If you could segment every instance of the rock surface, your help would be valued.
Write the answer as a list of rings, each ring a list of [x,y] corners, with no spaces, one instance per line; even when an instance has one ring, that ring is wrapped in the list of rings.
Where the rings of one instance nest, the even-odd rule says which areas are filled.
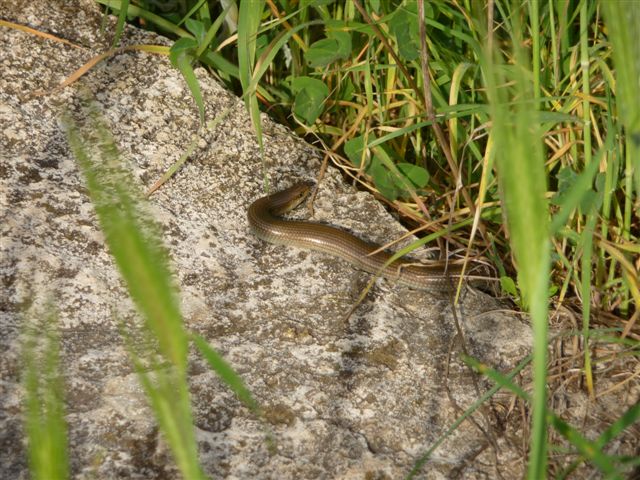
[[[380,479],[404,477],[423,453],[461,414],[452,401],[465,410],[477,397],[470,375],[457,357],[460,351],[448,296],[415,291],[380,280],[348,320],[343,320],[370,276],[328,256],[264,244],[249,233],[245,211],[250,202],[263,194],[261,157],[242,102],[219,85],[204,69],[197,70],[209,120],[230,111],[222,123],[200,137],[197,149],[178,173],[149,200],[170,251],[187,327],[203,336],[235,367],[264,409],[276,439],[277,451],[269,452],[261,423],[249,413],[195,353],[191,355],[190,380],[197,435],[203,467],[212,478],[283,478]],[[176,469],[146,403],[118,332],[118,318],[134,314],[120,278],[107,251],[77,165],[60,124],[61,113],[78,108],[81,89],[90,91],[110,125],[120,150],[142,188],[148,188],[183,154],[198,130],[198,112],[184,81],[165,57],[138,52],[119,53],[98,64],[73,85],[42,96],[28,95],[42,89],[49,91],[95,55],[109,49],[108,39],[100,38],[101,15],[92,1],[63,2],[25,1],[3,2],[3,18],[55,35],[84,47],[78,48],[0,26],[0,120],[0,207],[2,295],[0,325],[0,478],[28,478],[21,423],[20,332],[26,306],[53,296],[59,312],[73,478],[175,478]],[[522,438],[495,433],[497,452],[477,426],[467,420],[435,453],[418,478],[495,478],[497,457],[506,479],[522,475]],[[496,311],[497,303],[480,293],[466,292],[459,314],[470,353],[504,372],[526,355],[531,341],[530,328],[519,319]],[[316,202],[315,220],[345,227],[371,240],[385,242],[404,231],[369,195],[346,186],[337,172],[329,169]],[[312,149],[264,116],[266,167],[275,189],[316,176],[320,162]],[[122,43],[170,44],[164,38],[127,27]],[[487,432],[496,430],[485,423],[507,413],[497,406],[473,417]]]

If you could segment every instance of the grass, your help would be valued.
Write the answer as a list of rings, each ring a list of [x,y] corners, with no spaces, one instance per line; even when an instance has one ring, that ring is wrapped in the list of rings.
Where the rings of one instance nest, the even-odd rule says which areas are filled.
[[[26,315],[23,350],[23,383],[25,391],[25,407],[24,420],[27,439],[31,477],[35,480],[63,480],[69,478],[67,430],[64,418],[64,385],[60,371],[60,340],[56,329],[58,318],[53,306],[49,304],[43,308],[32,307]]]
[[[547,180],[544,165],[542,137],[542,126],[539,122],[539,93],[536,89],[537,81],[531,82],[531,69],[527,52],[523,49],[522,27],[518,14],[507,19],[514,22],[505,24],[505,30],[510,33],[509,42],[511,49],[507,56],[488,47],[494,41],[489,41],[481,60],[481,69],[487,90],[492,125],[489,134],[494,146],[500,193],[502,197],[513,258],[518,266],[518,286],[522,294],[523,303],[531,314],[534,338],[533,349],[533,366],[534,392],[530,401],[533,412],[531,424],[531,443],[529,461],[528,478],[536,479],[545,477],[547,458],[546,422],[547,410],[547,349],[548,289],[550,264],[549,241],[549,207],[545,197]],[[494,33],[484,32],[484,38]]]
[[[244,99],[260,143],[259,106],[315,144],[356,184],[373,192],[426,237],[436,238],[443,251],[448,244],[466,249],[468,257],[486,257],[497,269],[503,291],[531,315],[534,337],[532,348],[533,393],[525,394],[507,378],[469,361],[498,385],[518,395],[532,410],[527,477],[537,479],[548,475],[549,428],[563,436],[581,456],[606,475],[615,479],[631,463],[589,453],[639,419],[636,407],[613,420],[599,441],[588,440],[548,409],[547,328],[562,309],[581,317],[582,375],[586,392],[593,398],[598,395],[591,344],[594,331],[606,320],[617,332],[614,339],[631,341],[631,355],[638,355],[639,254],[640,210],[640,105],[637,100],[640,59],[640,4],[633,2],[556,1],[422,2],[318,2],[268,1],[241,2],[239,11],[228,5],[223,11],[217,2],[182,1],[174,12],[155,12],[150,1],[97,0],[126,17],[144,19],[146,26],[176,36],[176,44],[166,53],[185,78],[204,123],[203,100],[192,69],[197,61],[209,67]],[[183,370],[187,339],[171,301],[150,315],[162,319],[168,314],[174,320],[146,326],[157,337],[160,358]],[[131,294],[141,306],[152,292],[140,291]],[[414,466],[415,473],[429,460],[426,454]],[[184,381],[184,373],[178,373],[168,381]],[[187,457],[197,465],[191,445]],[[265,189],[271,173],[264,168]],[[183,415],[189,419],[185,393]]]
[[[178,301],[179,293],[172,280],[167,253],[162,243],[159,230],[147,213],[142,194],[135,185],[127,168],[122,162],[104,121],[90,103],[86,103],[82,115],[83,123],[76,122],[69,114],[64,119],[69,143],[82,171],[107,244],[131,296],[144,322],[141,326],[122,324],[121,329],[133,364],[164,437],[170,447],[177,466],[184,478],[197,480],[206,478],[200,466],[194,429],[187,379],[187,357],[189,340],[193,339],[195,345],[210,366],[252,412],[260,416],[260,409],[241,379],[223,358],[200,337],[189,333],[184,327]]]
[[[140,197],[127,171],[121,163],[113,140],[95,110],[89,106],[85,108],[86,124],[79,124],[69,116],[64,119],[70,145],[83,173],[107,243],[130,294],[144,320],[143,334],[149,341],[135,343],[130,339],[137,333],[121,325],[135,369],[166,440],[170,446],[176,463],[184,478],[195,479],[205,478],[199,464],[187,383],[188,334],[183,327],[176,290],[172,283],[166,252],[160,241],[161,236],[156,226],[145,214]]]

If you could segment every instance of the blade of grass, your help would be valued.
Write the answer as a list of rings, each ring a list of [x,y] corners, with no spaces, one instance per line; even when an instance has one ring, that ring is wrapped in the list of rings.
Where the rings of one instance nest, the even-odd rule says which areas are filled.
[[[597,214],[593,208],[587,215],[585,228],[582,233],[581,281],[582,307],[582,314],[584,350],[584,375],[588,393],[591,399],[595,399],[591,361],[589,339],[590,323],[591,301],[592,275],[591,262],[592,264],[592,251],[594,230],[597,218]]]
[[[127,331],[122,333],[127,341],[127,349],[133,362],[135,370],[157,419],[159,426],[171,448],[177,465],[185,480],[203,480],[207,478],[202,471],[198,459],[197,443],[195,440],[189,393],[185,374],[161,361],[153,349],[140,346],[136,349]]]
[[[126,21],[129,4],[129,0],[121,0],[121,5],[119,9],[117,24],[116,25],[114,37],[112,45],[112,49],[117,48],[121,35],[124,29],[124,26]]]
[[[131,16],[144,18],[146,20],[152,23],[165,32],[172,33],[181,37],[193,37],[190,33],[158,15],[157,15],[137,6],[129,4],[126,8],[126,14]],[[116,10],[122,10],[126,1],[128,4],[128,0],[95,0],[101,4]]]
[[[198,108],[200,124],[204,126],[205,118],[205,109],[204,102],[199,83],[194,71],[192,63],[195,59],[185,51],[181,54],[171,56],[175,66],[180,72],[184,78]]]
[[[590,104],[588,99],[591,95],[590,88],[589,66],[590,62],[589,56],[588,19],[588,14],[589,2],[582,0],[580,8],[580,62],[582,78],[582,90],[583,96],[582,107],[583,129],[584,155],[584,162],[587,167],[591,162],[592,155],[591,134],[591,111]]]
[[[237,375],[230,365],[212,348],[208,344],[205,339],[198,335],[194,334],[191,337],[195,344],[211,367],[220,377],[233,391],[244,404],[248,408],[256,415],[260,415],[260,409],[258,404],[253,397],[250,392],[246,387],[241,377]]]
[[[577,430],[562,420],[549,410],[546,414],[548,423],[575,447],[582,456],[592,462],[604,473],[610,476],[606,478],[622,478],[620,471],[616,468],[612,457],[603,453],[597,442],[591,441],[586,438]],[[512,382],[511,378],[504,375],[471,357],[463,356],[463,361],[504,388],[514,393],[520,398],[528,402],[532,402],[532,397],[525,392],[522,388]]]
[[[185,21],[193,16],[200,8],[206,1],[207,0],[199,0],[199,1],[195,3],[191,9],[183,16],[181,20],[176,23],[176,26],[179,26],[185,23]]]
[[[143,315],[147,324],[159,340],[161,353],[171,362],[183,370],[186,365],[187,343],[175,290],[171,282],[166,252],[160,241],[157,226],[149,222],[141,209],[137,191],[129,175],[121,165],[115,145],[105,126],[97,120],[97,113],[93,107],[89,113],[92,118],[90,123],[83,129],[68,117],[64,119],[70,145],[86,179],[89,192],[105,236],[106,241],[134,301]]]
[[[25,428],[27,436],[27,446],[31,478],[35,480],[64,480],[69,478],[69,468],[67,426],[64,419],[63,380],[60,371],[59,335],[56,330],[57,324],[57,314],[52,306],[48,305],[37,327],[35,319],[31,318],[26,321],[25,342],[23,348],[23,383],[25,390]]]
[[[599,436],[595,443],[597,448],[601,449],[612,440],[627,428],[640,420],[640,402],[637,403],[631,407]]]
[[[199,46],[196,52],[196,58],[199,58],[210,45],[213,41],[220,27],[224,21],[230,9],[234,5],[231,1],[220,14],[216,19],[208,30],[206,35],[202,42]]]
[[[545,198],[546,182],[540,127],[535,114],[538,104],[534,101],[528,107],[523,103],[511,103],[514,98],[535,98],[530,80],[531,75],[525,55],[521,48],[522,40],[519,36],[523,30],[519,22],[520,12],[511,16],[513,23],[509,30],[512,35],[514,65],[504,65],[498,52],[486,52],[482,59],[481,64],[492,114],[492,133],[495,141],[496,161],[511,246],[518,266],[518,281],[525,303],[531,314],[534,334],[533,359],[534,390],[532,407],[531,444],[528,469],[528,479],[537,480],[546,478],[546,369],[547,347],[547,304],[549,269],[550,265],[547,202]]]
[[[68,115],[63,119],[69,143],[82,171],[107,244],[132,298],[144,320],[146,341],[158,347],[144,351],[147,366],[152,367],[152,373],[147,373],[137,355],[132,353],[133,361],[162,431],[170,446],[176,463],[185,479],[204,479],[198,458],[186,378],[187,356],[187,336],[183,327],[176,289],[172,282],[166,251],[161,243],[159,229],[146,215],[141,196],[121,162],[114,141],[94,106],[85,106],[82,112],[84,120],[82,124],[76,123]]]
[[[486,392],[469,407],[434,443],[416,462],[414,466],[407,476],[405,480],[411,480],[419,473],[431,456],[440,445],[458,428],[461,423],[471,415],[497,392],[502,388],[501,384],[497,383]],[[531,362],[531,356],[527,356],[504,378],[511,380]]]
[[[541,61],[540,42],[541,37],[540,33],[539,0],[530,0],[529,5],[530,29],[531,33],[532,49],[531,60],[532,58],[533,88],[533,92],[536,105],[539,105],[540,95],[540,87],[541,83],[540,74],[541,70],[540,65]]]
[[[635,189],[636,195],[640,194],[640,106],[637,101],[638,89],[638,83],[640,76],[640,2],[625,2],[603,1],[599,3],[603,10],[608,28],[608,35],[613,46],[613,58],[616,69],[617,104],[620,109],[620,117],[625,127],[626,133],[626,146],[627,158],[631,165],[627,173],[635,178]],[[627,188],[626,196],[631,197],[633,192]]]
[[[625,151],[625,168],[624,189],[625,195],[623,225],[623,238],[629,241],[632,221],[634,180],[635,178],[635,196],[640,195],[640,107],[637,100],[638,84],[640,76],[640,6],[637,2],[600,2],[608,28],[608,35],[613,46],[613,57],[616,70],[616,95],[620,113],[620,119],[625,131],[624,147]],[[629,286],[625,285],[622,294],[623,300],[621,310],[625,313],[630,293]]]
[[[254,70],[255,65],[254,63],[256,51],[256,39],[264,7],[264,0],[241,1],[239,8],[237,40],[238,62],[240,81],[243,91],[243,98],[255,132],[261,154],[263,158],[262,166],[265,189],[268,189],[268,179],[263,154],[264,152],[262,134],[262,128],[256,92],[250,85]]]

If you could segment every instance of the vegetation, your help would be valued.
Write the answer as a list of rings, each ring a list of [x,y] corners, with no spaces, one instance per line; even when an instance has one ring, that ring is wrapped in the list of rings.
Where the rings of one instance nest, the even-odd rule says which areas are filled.
[[[187,364],[188,342],[191,336],[196,346],[210,366],[254,413],[260,413],[256,403],[242,381],[232,369],[206,341],[197,335],[190,335],[184,327],[179,307],[177,290],[172,280],[167,256],[157,227],[146,214],[142,197],[120,159],[115,144],[98,112],[87,104],[83,117],[90,120],[79,124],[69,116],[64,119],[70,145],[83,173],[107,243],[130,294],[144,320],[142,330],[123,323],[121,327],[134,366],[160,427],[184,478],[197,480],[206,478],[200,467],[194,430],[187,379]],[[144,341],[133,342],[134,337]]]
[[[64,387],[60,371],[59,337],[57,331],[57,317],[54,308],[50,305],[44,308],[31,307],[25,322],[25,340],[23,348],[23,383],[25,391],[25,429],[29,447],[29,464],[31,475],[34,480],[66,480],[69,476],[67,441],[67,431],[64,419]]]
[[[634,255],[638,254],[637,168],[634,181],[634,144],[623,130],[636,128],[638,109],[633,99],[634,70],[624,76],[631,90],[623,111],[629,120],[619,119],[611,42],[598,2],[526,2],[517,7],[508,2],[491,2],[494,8],[443,1],[426,4],[424,25],[418,21],[417,8],[423,2],[277,2],[259,2],[241,2],[239,13],[231,2],[221,13],[216,2],[178,2],[175,12],[152,12],[154,2],[141,2],[127,10],[148,26],[180,37],[170,51],[173,63],[181,68],[190,85],[196,83],[191,71],[196,60],[211,68],[245,99],[251,111],[258,102],[272,115],[322,147],[327,155],[361,186],[375,191],[395,207],[411,222],[422,223],[424,230],[437,230],[474,214],[478,219],[476,230],[455,232],[450,241],[491,258],[499,270],[504,290],[521,299],[522,279],[516,279],[511,238],[519,233],[505,230],[504,174],[496,166],[504,151],[496,148],[497,135],[520,127],[536,141],[526,146],[516,141],[502,170],[541,154],[545,160],[539,188],[550,205],[545,220],[550,222],[552,254],[552,299],[558,303],[584,300],[586,276],[598,292],[598,308],[628,318],[640,296]],[[635,17],[605,1],[603,6],[615,25],[628,24],[619,62],[633,70]],[[518,107],[537,132],[495,114],[511,115]],[[98,0],[114,9],[127,5],[119,0]],[[538,218],[529,232],[545,231]],[[518,170],[519,181],[525,181],[532,171]],[[197,87],[193,93],[197,103],[201,98]],[[525,222],[531,209],[523,208]]]
[[[244,99],[253,120],[257,138],[261,140],[260,107],[304,136],[358,185],[374,192],[419,232],[449,231],[448,242],[465,249],[467,257],[485,257],[496,267],[502,290],[531,315],[535,339],[533,347],[533,388],[531,396],[512,383],[511,379],[469,359],[473,366],[532,405],[529,479],[543,478],[547,473],[548,425],[570,441],[579,455],[613,479],[621,475],[630,461],[601,453],[604,444],[640,418],[638,405],[625,412],[597,441],[589,441],[547,409],[547,324],[562,308],[582,317],[583,374],[586,388],[593,397],[595,391],[590,344],[606,316],[618,342],[629,338],[628,352],[637,357],[640,251],[640,104],[636,98],[640,71],[640,5],[632,2],[556,1],[490,2],[352,0],[347,2],[270,0],[235,3],[181,0],[172,11],[162,11],[151,1],[97,0],[119,15],[118,33],[127,19],[175,36],[177,42],[166,53],[183,74],[204,121],[204,103],[192,68],[199,62],[211,69]],[[161,358],[184,370],[186,333],[182,332],[166,343],[163,328],[148,324],[157,337]],[[142,309],[144,292],[131,293]],[[456,228],[471,218],[469,228]],[[428,454],[419,461],[414,472],[427,460]],[[151,395],[152,383],[144,383]]]

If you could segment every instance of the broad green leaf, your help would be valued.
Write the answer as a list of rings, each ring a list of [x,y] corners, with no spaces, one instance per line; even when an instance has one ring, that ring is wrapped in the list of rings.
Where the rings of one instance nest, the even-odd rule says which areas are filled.
[[[297,92],[294,103],[294,113],[308,125],[312,125],[318,117],[323,111],[325,106],[324,103],[329,94],[329,89],[322,81],[308,77],[297,77],[292,83],[292,89]]]
[[[169,58],[172,64],[176,68],[180,69],[180,64],[185,57],[190,62],[193,58],[193,53],[198,46],[197,42],[193,39],[189,38],[181,38],[176,41],[170,49]]]
[[[344,151],[347,156],[352,163],[357,167],[361,167],[362,161],[367,159],[364,157],[363,159],[363,153],[365,146],[365,136],[359,136],[351,139],[346,142],[344,147]]]
[[[372,178],[376,187],[382,195],[391,201],[393,201],[398,198],[400,191],[398,188],[394,177],[384,165],[379,156],[374,155],[369,167],[366,171]]]
[[[593,179],[598,169],[600,154],[584,171],[578,175],[571,169],[567,167],[562,169],[558,174],[558,193],[552,202],[561,207],[554,217],[551,223],[550,231],[554,234],[558,232],[565,224],[571,214],[580,204],[587,193],[592,190]]]
[[[420,50],[418,32],[417,12],[415,3],[411,3],[406,7],[403,6],[398,8],[389,21],[389,27],[391,32],[395,37],[398,50],[400,57],[405,60],[410,62],[418,58]]]
[[[328,32],[328,37],[337,41],[337,51],[336,53],[339,59],[344,59],[348,58],[351,54],[352,48],[352,43],[351,36],[349,32],[341,31],[332,31]]]
[[[339,49],[340,45],[337,39],[333,38],[324,38],[312,44],[305,54],[306,61],[309,67],[313,68],[326,66],[339,59],[340,59]]]
[[[397,167],[416,188],[423,188],[427,185],[429,178],[429,173],[423,168],[419,166],[408,163],[402,162],[397,164]]]

